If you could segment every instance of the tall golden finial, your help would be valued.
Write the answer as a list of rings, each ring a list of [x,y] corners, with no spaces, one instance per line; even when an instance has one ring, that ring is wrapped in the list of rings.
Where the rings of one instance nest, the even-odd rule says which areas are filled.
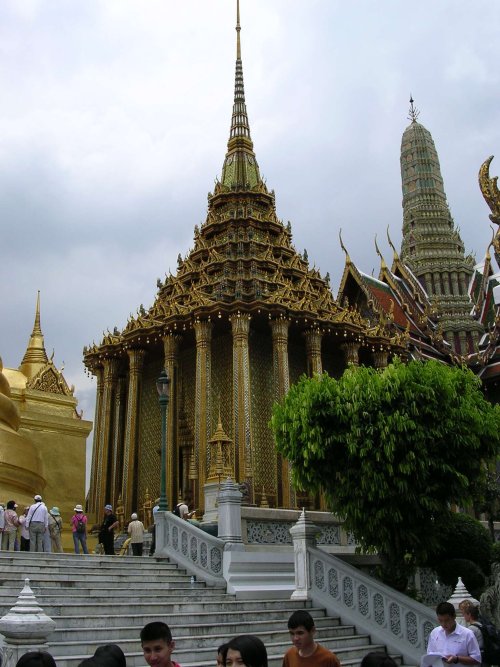
[[[399,255],[394,245],[393,244],[389,234],[389,224],[387,227],[387,236],[388,242],[390,246],[393,251],[393,256],[394,260],[398,260],[399,259]]]
[[[236,56],[237,60],[241,60],[241,54],[240,33],[241,29],[240,22],[240,15],[239,0],[237,0],[237,21],[236,25],[237,39],[237,52]]]
[[[414,101],[411,94],[410,95],[410,106],[408,119],[412,121],[412,122],[416,122],[420,112],[414,105]]]
[[[387,267],[383,256],[382,253],[381,253],[377,243],[377,235],[375,235],[375,240],[374,238],[376,252],[379,257],[381,261],[381,269],[386,269]]]
[[[346,262],[347,264],[351,264],[352,263],[348,252],[343,243],[342,236],[342,229],[340,229],[339,232],[339,237],[341,249],[342,249],[346,256]]]
[[[39,370],[49,362],[44,345],[44,339],[40,322],[40,291],[38,290],[37,295],[35,319],[32,333],[29,340],[28,345],[19,369],[25,375],[30,379],[34,377]]]

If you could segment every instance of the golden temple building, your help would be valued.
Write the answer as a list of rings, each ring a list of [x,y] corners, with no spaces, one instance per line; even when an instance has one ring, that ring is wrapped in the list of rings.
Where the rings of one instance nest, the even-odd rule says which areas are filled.
[[[3,502],[13,499],[18,503],[21,513],[23,505],[31,504],[35,493],[41,494],[49,509],[54,505],[59,507],[64,522],[67,526],[75,504],[83,502],[85,493],[86,440],[92,428],[92,422],[84,420],[77,410],[77,400],[74,396],[74,388],[68,386],[62,373],[47,356],[40,321],[40,297],[38,293],[34,325],[25,354],[18,369],[4,368],[0,360],[0,486]],[[63,529],[64,546],[72,546],[71,532]]]
[[[84,349],[84,365],[97,379],[96,419],[88,511],[100,514],[105,503],[121,501],[125,516],[143,506],[143,498],[159,495],[161,419],[155,382],[164,367],[171,380],[167,420],[167,488],[169,508],[173,508],[180,493],[189,494],[193,507],[204,509],[206,484],[214,481],[218,471],[230,472],[245,487],[247,503],[267,503],[272,507],[321,507],[320,500],[292,490],[289,463],[278,456],[269,425],[272,406],[302,374],[327,373],[339,377],[350,362],[383,367],[394,354],[405,356],[409,331],[398,329],[391,318],[382,313],[369,320],[345,300],[339,304],[332,295],[328,278],[293,248],[290,223],[284,225],[277,215],[275,196],[262,179],[253,146],[244,93],[238,5],[236,32],[236,68],[233,110],[229,138],[221,176],[208,198],[208,211],[202,227],[194,226],[194,245],[184,258],[179,255],[176,273],[159,282],[153,305],[147,310],[142,307],[121,331],[116,328],[98,343]]]

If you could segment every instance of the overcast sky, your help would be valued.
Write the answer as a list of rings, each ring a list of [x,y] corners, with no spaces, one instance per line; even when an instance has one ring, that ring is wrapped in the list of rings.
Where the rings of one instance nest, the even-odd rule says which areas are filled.
[[[83,372],[82,347],[101,340],[103,329],[123,328],[130,312],[153,303],[157,282],[192,245],[193,227],[205,220],[207,196],[221,170],[229,132],[234,86],[235,36],[235,0],[0,0],[0,194],[1,228],[0,294],[1,302],[0,351],[5,367],[19,366],[32,329],[37,290],[41,289],[41,314],[46,350],[73,385],[86,419],[93,419],[95,384]],[[392,260],[384,234],[388,225],[396,247],[400,247],[402,218],[399,161],[401,136],[407,124],[410,92],[436,144],[450,208],[468,250],[481,259],[491,236],[487,209],[477,185],[477,171],[487,156],[497,153],[490,172],[500,175],[500,2],[486,0],[241,0],[242,52],[246,99],[252,136],[261,172],[275,191],[279,218],[291,221],[295,247],[301,252],[307,247],[310,264],[330,272],[335,295],[345,259],[338,242],[339,228],[353,261],[367,273],[380,268],[373,241],[376,233],[383,253]]]

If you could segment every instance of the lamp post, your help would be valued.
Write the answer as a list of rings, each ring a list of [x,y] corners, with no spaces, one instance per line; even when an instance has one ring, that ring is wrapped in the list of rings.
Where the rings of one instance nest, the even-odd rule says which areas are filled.
[[[161,467],[160,494],[159,511],[168,511],[168,503],[166,489],[167,455],[167,410],[169,399],[170,379],[165,369],[163,369],[156,383],[156,387],[158,393],[161,412],[162,427],[161,448]]]

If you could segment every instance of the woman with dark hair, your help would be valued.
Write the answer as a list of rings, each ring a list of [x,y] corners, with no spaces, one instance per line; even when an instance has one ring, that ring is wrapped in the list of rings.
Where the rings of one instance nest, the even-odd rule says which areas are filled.
[[[268,667],[267,651],[263,643],[258,637],[250,635],[240,635],[228,641],[224,648],[224,659],[226,667]]]
[[[17,662],[16,667],[56,667],[56,663],[52,655],[47,652],[43,651],[30,651],[21,656]]]
[[[397,667],[396,663],[387,653],[383,652],[371,652],[366,654],[362,660],[360,667]]]
[[[108,644],[97,647],[93,659],[99,663],[103,667],[126,667],[126,659],[123,651],[117,644]]]

